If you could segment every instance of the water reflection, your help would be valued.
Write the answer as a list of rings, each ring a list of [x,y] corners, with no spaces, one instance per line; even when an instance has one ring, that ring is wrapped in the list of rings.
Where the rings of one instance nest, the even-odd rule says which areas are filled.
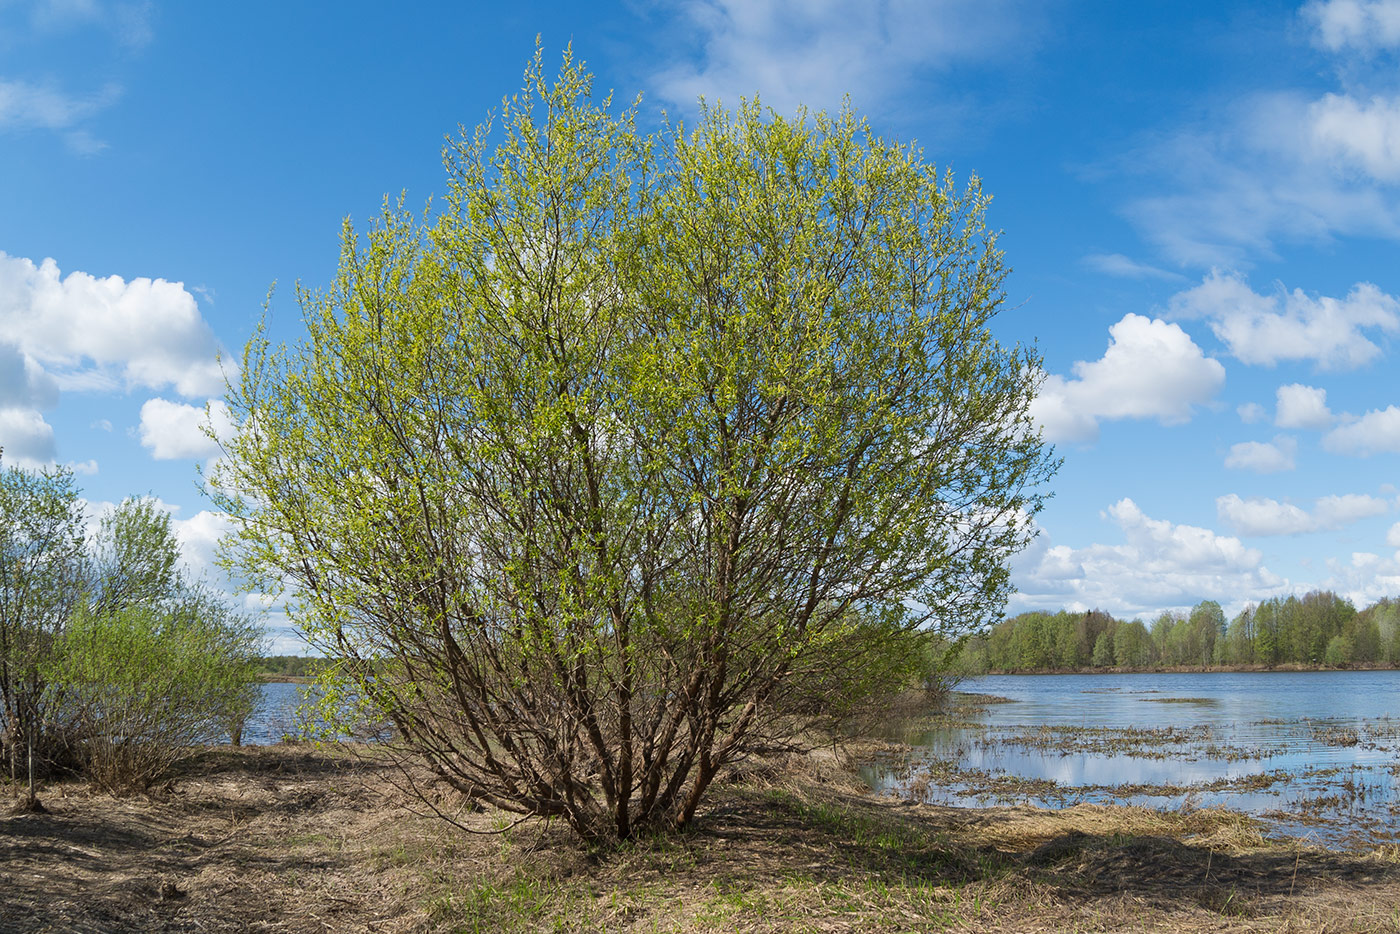
[[[269,682],[262,685],[262,699],[244,726],[243,742],[250,745],[265,745],[278,743],[288,739],[306,739],[308,723],[304,718],[303,708],[311,707],[312,693],[318,689],[312,684]],[[386,722],[365,719],[353,713],[353,704],[347,702],[337,715],[342,728],[350,730],[349,734],[337,734],[361,742],[382,741],[388,737],[390,729]],[[311,726],[315,732],[322,732],[327,724],[312,711]]]
[[[911,761],[871,763],[863,772],[873,788],[897,795],[948,804],[1028,803],[1053,807],[1081,801],[1109,801],[1161,808],[1227,806],[1260,816],[1277,831],[1339,842],[1400,841],[1400,672],[1373,672],[991,676],[963,683],[961,690],[1003,697],[1009,702],[957,706],[947,717],[892,726],[887,736],[917,749]]]
[[[244,727],[243,742],[250,745],[264,745],[275,744],[298,734],[297,709],[305,699],[308,685],[276,682],[269,682],[262,685],[262,699]]]

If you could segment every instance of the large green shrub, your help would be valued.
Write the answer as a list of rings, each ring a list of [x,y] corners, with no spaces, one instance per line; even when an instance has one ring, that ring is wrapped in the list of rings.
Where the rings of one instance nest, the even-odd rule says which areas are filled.
[[[934,633],[903,627],[899,620],[853,614],[847,622],[824,635],[821,650],[799,660],[792,673],[770,701],[780,717],[779,730],[799,729],[808,724],[826,729],[864,725],[872,718],[886,714],[894,699],[905,692],[920,689],[938,691],[947,666],[942,664],[944,646]]]
[[[569,58],[552,84],[537,59],[495,125],[450,147],[448,191],[426,222],[391,210],[364,237],[347,228],[339,274],[325,293],[303,294],[304,341],[278,348],[257,331],[227,401],[240,425],[211,477],[217,504],[239,520],[238,557],[255,581],[289,589],[297,623],[330,659],[344,695],[365,699],[393,724],[401,742],[379,748],[418,759],[467,796],[519,813],[561,818],[585,837],[629,838],[640,829],[688,825],[720,770],[782,726],[784,695],[856,678],[885,640],[849,637],[852,616],[884,620],[892,636],[930,624],[953,637],[999,615],[1009,588],[1008,559],[1029,540],[1053,461],[1028,414],[1042,372],[1033,350],[1001,346],[991,334],[1006,272],[976,179],[960,187],[912,148],[883,141],[850,112],[784,119],[755,105],[703,109],[694,126],[639,135],[633,116],[591,96],[591,77]]]

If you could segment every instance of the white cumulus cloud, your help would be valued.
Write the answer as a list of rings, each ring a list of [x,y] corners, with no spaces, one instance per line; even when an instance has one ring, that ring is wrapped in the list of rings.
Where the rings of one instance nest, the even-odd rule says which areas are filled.
[[[49,409],[57,403],[59,392],[57,383],[36,360],[15,344],[0,341],[0,406],[19,407],[34,409]]]
[[[140,413],[139,437],[142,445],[150,450],[154,459],[195,459],[215,456],[219,451],[218,444],[203,433],[205,425],[211,426],[219,437],[229,437],[231,427],[231,419],[226,405],[221,400],[210,400],[208,412],[203,408],[153,397],[143,404]]]
[[[1400,453],[1400,407],[1392,405],[1383,410],[1372,410],[1363,415],[1333,429],[1323,437],[1323,445],[1328,451],[1356,456],[1368,456],[1378,453]]]
[[[1386,47],[1400,46],[1400,0],[1314,0],[1304,5],[1301,12],[1304,19],[1312,23],[1315,29],[1315,42],[1322,48],[1335,52],[1351,49],[1367,52]]]
[[[1107,509],[1107,514],[1122,527],[1128,542],[1150,561],[1175,570],[1208,571],[1215,567],[1244,568],[1256,566],[1261,556],[1257,551],[1246,547],[1237,538],[1218,536],[1209,529],[1172,523],[1167,520],[1152,519],[1143,513],[1133,500],[1125,498]]]
[[[1309,114],[1314,142],[1322,156],[1362,170],[1377,179],[1388,181],[1400,180],[1400,98],[1376,95],[1365,101],[1346,95],[1329,93],[1311,105]]]
[[[1386,542],[1389,546],[1400,549],[1400,522],[1396,522],[1389,530],[1386,538]]]
[[[1313,97],[1287,91],[1255,95],[1234,102],[1202,123],[1171,134],[1154,134],[1144,146],[1123,158],[1124,170],[1143,179],[1124,211],[1145,238],[1178,263],[1204,267],[1247,265],[1260,256],[1277,259],[1277,243],[1324,242],[1339,234],[1400,239],[1400,199],[1393,187],[1357,170],[1357,164],[1328,149],[1314,130]]]
[[[1235,96],[1194,124],[1145,136],[1142,146],[1122,159],[1125,170],[1147,178],[1125,211],[1144,236],[1179,262],[1202,265],[1245,264],[1260,256],[1277,260],[1279,243],[1328,242],[1338,235],[1400,239],[1400,105],[1394,63],[1400,7],[1398,0],[1338,0],[1306,4],[1302,13],[1315,45],[1332,53],[1339,87],[1329,92],[1283,87]],[[1292,50],[1280,46],[1274,54],[1291,56]]]
[[[1319,589],[1332,590],[1361,608],[1387,597],[1394,598],[1400,591],[1400,556],[1389,560],[1368,552],[1353,552],[1348,562],[1332,557],[1325,562],[1331,576],[1319,583]]]
[[[1295,505],[1264,498],[1243,499],[1234,493],[1217,498],[1217,513],[1221,520],[1230,525],[1241,534],[1253,536],[1296,534],[1312,530],[1314,525],[1312,516],[1305,510]]]
[[[232,523],[225,515],[207,510],[202,510],[188,519],[174,519],[172,523],[176,537],[180,544],[185,564],[195,576],[215,577],[217,551],[220,541],[233,530]]]
[[[1222,364],[1205,356],[1201,350],[1178,325],[1130,313],[1110,328],[1110,343],[1102,359],[1074,363],[1072,380],[1054,374],[1047,377],[1031,410],[1049,440],[1091,440],[1097,436],[1099,419],[1156,418],[1166,425],[1189,420],[1194,407],[1210,400],[1224,383],[1225,373]]]
[[[1231,606],[1265,598],[1286,589],[1288,584],[1262,565],[1262,552],[1244,545],[1238,538],[1218,535],[1211,530],[1148,517],[1132,499],[1125,498],[1110,506],[1103,514],[1120,528],[1124,540],[1118,544],[1094,544],[1081,548],[1048,544],[1044,536],[1015,562],[1013,578],[1019,590],[1013,610],[1046,606],[1086,609],[1097,607],[1119,615],[1151,614],[1167,608],[1187,607],[1204,599],[1214,599]]]
[[[1248,470],[1263,474],[1294,470],[1297,447],[1296,440],[1288,436],[1280,435],[1274,438],[1272,442],[1245,442],[1233,444],[1225,460],[1225,467],[1232,469]]]
[[[50,374],[61,389],[111,389],[138,386],[158,390],[171,387],[188,398],[221,393],[224,383],[218,355],[218,343],[190,293],[180,283],[146,278],[96,277],[79,271],[63,276],[52,258],[41,263],[0,253],[0,334]]]
[[[1296,505],[1267,498],[1243,499],[1236,494],[1229,494],[1216,499],[1218,517],[1241,535],[1252,536],[1291,535],[1339,529],[1361,519],[1385,514],[1391,507],[1386,500],[1360,494],[1333,495],[1318,499],[1311,512]]]
[[[1400,333],[1400,301],[1369,283],[1358,283],[1344,299],[1310,296],[1298,289],[1266,295],[1258,294],[1238,275],[1213,270],[1200,285],[1173,296],[1169,305],[1174,315],[1184,318],[1204,318],[1232,355],[1246,364],[1272,366],[1284,361],[1312,361],[1324,369],[1351,369],[1370,363],[1382,350],[1365,332]]]
[[[56,449],[53,430],[42,413],[59,405],[61,392],[170,388],[187,397],[206,397],[222,391],[224,384],[218,343],[190,293],[179,283],[147,278],[96,277],[79,271],[63,276],[52,258],[39,263],[0,252],[0,411],[0,440],[12,462],[31,467],[54,463]],[[92,461],[73,468],[95,471]],[[158,433],[149,434],[153,445]]]
[[[1276,392],[1276,408],[1275,423],[1279,428],[1321,429],[1329,427],[1334,422],[1334,416],[1327,406],[1325,389],[1295,383],[1279,387]]]
[[[0,455],[6,463],[32,469],[53,464],[56,452],[53,428],[37,410],[22,408],[0,408]]]
[[[1362,519],[1385,514],[1390,510],[1390,505],[1386,500],[1362,494],[1345,494],[1322,497],[1318,500],[1314,509],[1314,516],[1320,530],[1328,530],[1337,529]]]

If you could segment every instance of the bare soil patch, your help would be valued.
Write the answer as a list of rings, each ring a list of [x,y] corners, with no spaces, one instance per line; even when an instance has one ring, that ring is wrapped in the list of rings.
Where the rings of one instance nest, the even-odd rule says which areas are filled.
[[[1400,931],[1400,861],[1394,851],[1340,852],[1264,840],[1251,820],[1223,810],[1164,813],[1137,808],[1082,805],[1057,811],[1025,807],[962,809],[894,802],[866,795],[833,752],[736,769],[694,831],[600,849],[582,847],[561,827],[532,821],[495,834],[509,822],[492,812],[454,811],[475,834],[456,829],[401,792],[388,768],[300,746],[210,750],[188,764],[171,789],[153,798],[115,799],[75,783],[50,785],[40,792],[47,813],[0,813],[0,932],[129,932],[764,931]],[[458,809],[454,795],[435,791],[439,808]]]

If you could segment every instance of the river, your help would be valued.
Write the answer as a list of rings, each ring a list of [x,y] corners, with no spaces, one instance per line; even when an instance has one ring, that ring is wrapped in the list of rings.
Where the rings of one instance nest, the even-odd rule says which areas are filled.
[[[1272,831],[1330,842],[1374,843],[1400,841],[1400,672],[1315,672],[989,676],[965,681],[958,690],[994,696],[1002,702],[957,704],[945,715],[915,719],[891,728],[885,737],[912,745],[914,754],[896,761],[872,762],[863,776],[877,791],[933,803],[972,805],[1020,803],[1054,807],[1084,801],[1125,803],[1172,809],[1222,805],[1261,817]]]
[[[266,745],[281,742],[284,738],[296,736],[298,732],[297,708],[303,702],[308,685],[277,682],[267,682],[262,685],[262,700],[244,725],[243,742],[250,745]]]

